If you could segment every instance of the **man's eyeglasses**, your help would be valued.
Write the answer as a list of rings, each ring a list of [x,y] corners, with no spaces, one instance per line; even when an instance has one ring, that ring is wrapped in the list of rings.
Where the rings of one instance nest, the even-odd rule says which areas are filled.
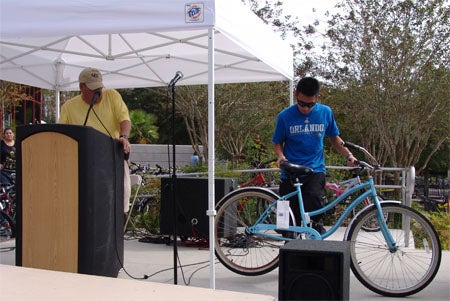
[[[309,103],[299,100],[297,100],[298,105],[300,105],[302,107],[312,108],[316,103],[317,102],[307,102]]]

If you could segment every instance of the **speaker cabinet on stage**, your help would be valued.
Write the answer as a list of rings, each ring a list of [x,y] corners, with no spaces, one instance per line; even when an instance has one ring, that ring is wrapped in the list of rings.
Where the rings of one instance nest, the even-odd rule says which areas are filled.
[[[178,177],[176,180],[175,192],[176,190],[177,215],[176,219],[177,232],[178,236],[191,237],[198,237],[207,238],[209,235],[209,216],[205,215],[208,208],[208,178],[197,178]],[[171,186],[172,178],[161,178],[161,198],[160,221],[160,233],[169,235],[174,233],[174,227],[173,223],[174,217]],[[216,204],[225,195],[236,188],[236,183],[234,179],[230,178],[215,178],[215,198]]]
[[[92,128],[72,125],[52,124],[30,125],[18,127],[16,144],[17,150],[17,177],[16,181],[17,195],[17,225],[18,233],[16,241],[16,265],[34,268],[105,276],[116,277],[123,261],[123,196],[124,153],[121,145],[114,139]]]
[[[343,241],[303,240],[292,240],[280,249],[279,274],[279,285],[278,300],[349,300],[349,269],[350,265],[349,242]]]

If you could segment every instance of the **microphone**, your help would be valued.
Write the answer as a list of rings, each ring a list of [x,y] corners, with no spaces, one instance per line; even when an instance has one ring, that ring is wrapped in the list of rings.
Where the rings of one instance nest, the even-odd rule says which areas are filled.
[[[184,75],[183,74],[181,71],[177,71],[174,78],[170,81],[169,86],[175,85],[177,81],[178,81],[183,78]]]
[[[99,91],[95,91],[91,100],[91,102],[88,110],[87,113],[83,126],[85,126],[87,122],[90,112],[92,109],[94,104],[96,103],[100,96],[100,92]]]

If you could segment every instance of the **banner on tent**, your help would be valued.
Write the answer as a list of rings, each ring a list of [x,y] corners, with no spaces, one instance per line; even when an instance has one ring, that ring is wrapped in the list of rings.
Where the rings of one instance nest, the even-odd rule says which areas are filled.
[[[185,19],[186,23],[203,23],[204,19],[204,10],[203,3],[198,3],[192,4],[194,3],[189,3],[185,5]]]

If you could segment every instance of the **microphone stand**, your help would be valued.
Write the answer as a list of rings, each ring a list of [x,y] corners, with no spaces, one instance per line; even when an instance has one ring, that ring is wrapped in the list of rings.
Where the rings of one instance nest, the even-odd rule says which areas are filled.
[[[97,101],[100,96],[100,94],[97,90],[96,93],[95,91],[91,100],[89,108],[86,115],[85,120],[83,124],[83,126],[86,126],[87,121],[91,111],[93,108],[93,106]]]
[[[177,236],[178,232],[177,225],[177,218],[178,212],[177,208],[176,191],[176,182],[177,178],[176,173],[176,155],[175,151],[176,147],[175,136],[175,103],[176,93],[175,82],[170,82],[169,86],[172,92],[172,154],[173,158],[172,159],[173,165],[171,186],[171,196],[173,207],[173,254],[174,276],[174,284],[177,284],[177,259],[178,255],[177,242]]]

